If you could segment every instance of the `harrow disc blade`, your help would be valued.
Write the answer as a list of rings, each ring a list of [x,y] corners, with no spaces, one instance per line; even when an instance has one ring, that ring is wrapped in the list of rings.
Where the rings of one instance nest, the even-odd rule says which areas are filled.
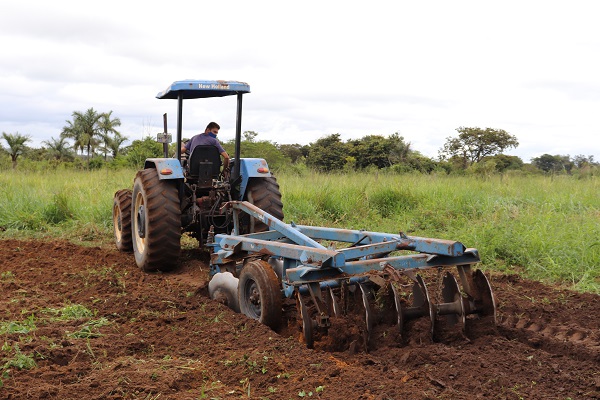
[[[491,317],[495,326],[497,322],[496,317],[496,305],[491,286],[488,279],[481,270],[477,269],[473,274],[473,281],[477,289],[479,296],[479,298],[476,304],[480,317]]]
[[[421,276],[417,274],[416,278],[422,297],[423,305],[421,306],[424,311],[428,311],[429,316],[431,325],[430,330],[431,337],[433,338],[434,333],[435,329],[435,309],[430,299],[430,296],[427,287],[424,282]],[[423,314],[427,316],[427,313]]]
[[[438,305],[438,311],[440,315],[444,315],[449,325],[455,325],[460,322],[464,328],[465,318],[465,313],[463,301],[458,284],[455,277],[447,271],[443,279],[442,297],[444,302],[443,304]]]
[[[300,311],[302,323],[302,332],[306,346],[310,349],[314,348],[313,326],[313,322],[309,315],[308,310],[301,298],[300,292],[297,292],[297,304]]]
[[[392,289],[393,297],[397,315],[397,328],[401,336],[404,328],[404,319],[402,309],[401,297],[399,292],[398,289],[394,283],[391,283],[390,285]]]
[[[431,301],[428,289],[421,276],[417,274],[416,276],[408,276],[414,280],[412,298],[412,305],[408,307],[403,307],[400,298],[397,288],[392,283],[392,289],[394,294],[394,298],[397,314],[398,312],[398,328],[402,334],[405,323],[409,320],[429,316],[430,324],[430,334],[432,337],[435,330],[435,320],[436,312],[434,304]]]
[[[370,306],[369,298],[370,298],[372,294],[370,289],[362,283],[357,283],[360,289],[362,294],[362,298],[365,311],[365,318],[367,330],[367,344],[369,341],[370,337],[373,327],[373,320],[374,316]]]
[[[328,309],[329,309],[331,314],[332,314],[336,317],[338,317],[342,315],[342,310],[338,300],[334,293],[332,288],[328,286],[327,291],[328,297],[327,295],[328,303]]]

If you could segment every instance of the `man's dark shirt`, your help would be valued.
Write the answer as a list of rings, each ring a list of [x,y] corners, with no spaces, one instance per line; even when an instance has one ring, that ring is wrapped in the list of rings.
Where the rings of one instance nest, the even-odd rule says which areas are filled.
[[[193,148],[199,145],[210,145],[214,146],[218,149],[219,153],[223,153],[225,151],[219,141],[215,138],[206,133],[195,135],[192,139],[187,142],[185,146],[186,151],[192,152]]]

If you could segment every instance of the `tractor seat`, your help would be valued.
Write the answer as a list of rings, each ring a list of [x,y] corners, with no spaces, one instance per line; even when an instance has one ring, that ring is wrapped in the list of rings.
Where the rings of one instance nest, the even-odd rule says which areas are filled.
[[[217,148],[211,145],[199,145],[194,148],[190,156],[188,163],[189,168],[188,177],[193,180],[198,180],[198,186],[212,186],[212,179],[218,179],[220,173],[221,161],[220,154]]]

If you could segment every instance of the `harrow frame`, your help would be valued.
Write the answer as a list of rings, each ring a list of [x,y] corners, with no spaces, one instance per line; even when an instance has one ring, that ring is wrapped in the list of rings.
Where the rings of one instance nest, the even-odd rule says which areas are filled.
[[[232,201],[223,205],[221,212],[233,212],[234,228],[232,234],[217,234],[209,245],[213,248],[211,259],[211,275],[228,271],[238,278],[247,261],[257,259],[268,260],[274,270],[281,285],[281,295],[290,298],[296,295],[305,341],[312,348],[312,330],[317,329],[326,330],[329,326],[329,316],[340,314],[340,307],[332,289],[343,286],[356,285],[362,294],[366,314],[367,330],[371,330],[372,316],[367,301],[371,294],[366,284],[374,275],[394,279],[403,274],[414,280],[415,298],[423,299],[418,307],[402,308],[397,291],[393,290],[398,316],[398,326],[402,329],[404,320],[421,316],[429,316],[432,321],[432,334],[436,315],[448,315],[451,322],[464,321],[467,314],[477,314],[481,316],[491,316],[495,325],[495,302],[488,279],[478,270],[472,273],[470,267],[480,261],[479,252],[473,248],[466,248],[461,242],[448,240],[409,236],[401,232],[396,234],[289,224],[285,223],[250,203],[243,201]],[[459,289],[455,278],[450,275],[444,278],[444,304],[431,304],[426,286],[416,272],[420,269],[439,268],[457,266],[463,290]],[[243,212],[269,226],[270,231],[239,235],[239,219]],[[300,296],[309,294],[317,310],[317,319],[310,318]],[[351,244],[342,248],[325,247],[320,241]]]

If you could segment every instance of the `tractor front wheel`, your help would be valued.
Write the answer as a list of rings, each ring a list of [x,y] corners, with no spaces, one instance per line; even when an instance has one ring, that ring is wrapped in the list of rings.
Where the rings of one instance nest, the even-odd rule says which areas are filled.
[[[136,262],[139,267],[146,272],[161,271],[165,272],[173,269],[177,266],[180,250],[181,226],[181,217],[180,204],[177,185],[177,181],[160,180],[154,167],[139,171],[135,177],[132,197],[133,205],[131,216],[132,228],[133,248]]]
[[[282,301],[281,286],[277,276],[273,269],[267,262],[260,260],[254,260],[249,262],[242,268],[239,279],[238,290],[238,296],[241,313],[249,317],[255,319],[274,330],[278,329],[281,323],[282,315]]]
[[[120,190],[115,193],[113,203],[113,230],[115,242],[118,250],[124,252],[131,252],[133,249],[132,241],[131,216],[132,192],[127,189]]]

